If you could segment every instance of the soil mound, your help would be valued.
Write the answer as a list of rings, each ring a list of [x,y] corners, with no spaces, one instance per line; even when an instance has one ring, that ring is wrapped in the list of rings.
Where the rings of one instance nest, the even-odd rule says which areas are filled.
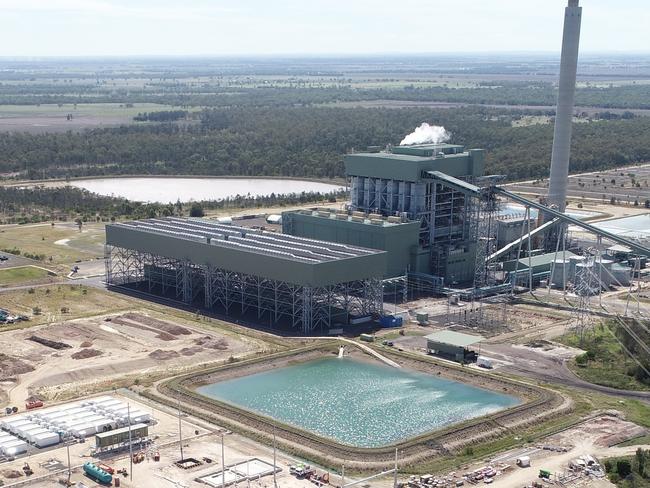
[[[221,338],[217,339],[209,336],[204,336],[194,340],[195,344],[209,349],[220,350],[227,350],[229,345],[225,338]]]
[[[81,359],[85,359],[102,355],[103,353],[100,351],[95,349],[87,348],[86,348],[72,354],[71,358],[76,360]]]
[[[15,376],[33,371],[35,370],[31,365],[17,358],[0,353],[0,380],[7,380]]]
[[[72,346],[66,343],[58,341],[54,341],[34,335],[33,335],[28,338],[28,340],[38,343],[42,345],[53,349],[60,350],[68,348],[72,348]]]
[[[144,315],[135,313],[125,313],[122,317],[129,320],[141,323],[176,336],[181,335],[190,335],[192,332],[188,329],[179,325],[164,321]]]
[[[149,357],[153,359],[160,360],[168,360],[177,358],[181,355],[175,351],[166,351],[159,349],[156,350],[149,353]]]

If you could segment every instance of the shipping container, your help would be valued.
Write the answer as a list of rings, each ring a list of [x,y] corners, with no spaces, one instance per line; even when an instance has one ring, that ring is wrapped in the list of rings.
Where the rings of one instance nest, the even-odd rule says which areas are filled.
[[[129,427],[124,427],[109,432],[97,433],[95,437],[96,441],[96,449],[112,447],[111,446],[128,442],[129,438]],[[145,424],[136,424],[131,426],[131,441],[138,439],[143,438],[148,436],[148,426]]]

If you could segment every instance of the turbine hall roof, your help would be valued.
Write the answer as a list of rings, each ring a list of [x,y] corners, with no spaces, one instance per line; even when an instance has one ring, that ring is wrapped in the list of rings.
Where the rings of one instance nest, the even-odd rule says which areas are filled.
[[[327,283],[351,281],[381,275],[381,267],[385,262],[385,252],[351,245],[329,242],[219,223],[210,219],[194,218],[165,217],[112,224],[106,226],[106,244],[181,260],[185,260],[198,265],[211,265],[218,268],[286,281],[310,283]],[[350,278],[346,280],[346,270]]]

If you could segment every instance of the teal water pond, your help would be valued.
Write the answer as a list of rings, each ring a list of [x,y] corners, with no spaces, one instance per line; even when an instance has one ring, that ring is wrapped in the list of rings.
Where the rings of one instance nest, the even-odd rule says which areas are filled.
[[[520,403],[517,398],[426,374],[348,358],[325,358],[199,387],[198,391],[203,395],[238,406],[349,445],[360,447],[376,447],[386,445],[420,434],[466,420],[502,410]]]

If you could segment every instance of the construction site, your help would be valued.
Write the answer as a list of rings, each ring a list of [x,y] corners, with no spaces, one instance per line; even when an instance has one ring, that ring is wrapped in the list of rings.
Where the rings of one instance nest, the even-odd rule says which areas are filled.
[[[251,487],[362,486],[372,488],[455,488],[482,483],[507,488],[613,486],[606,478],[606,460],[650,447],[650,218],[641,205],[600,198],[611,173],[568,176],[581,10],[577,0],[569,0],[566,10],[553,149],[548,182],[504,183],[505,176],[485,174],[486,151],[449,143],[444,129],[424,124],[397,146],[386,142],[344,155],[347,200],[320,206],[302,205],[282,212],[201,218],[172,216],[106,223],[103,265],[91,264],[97,275],[58,277],[0,289],[3,318],[0,334],[0,486]],[[608,363],[597,357],[605,349],[621,353]],[[624,171],[645,179],[646,167]]]

